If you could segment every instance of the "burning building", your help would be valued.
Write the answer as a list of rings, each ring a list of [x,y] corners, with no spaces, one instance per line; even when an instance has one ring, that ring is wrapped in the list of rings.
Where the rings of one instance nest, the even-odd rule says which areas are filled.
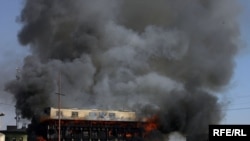
[[[68,140],[85,141],[142,141],[151,131],[156,129],[156,127],[151,127],[150,122],[142,119],[138,119],[135,112],[128,111],[124,111],[90,109],[64,109],[59,109],[51,107],[45,109],[44,115],[40,116],[33,133],[34,133],[33,139],[30,133],[30,140],[47,141],[55,141],[59,140],[66,141]],[[60,139],[58,138],[60,134]]]
[[[44,107],[56,107],[57,103],[58,73],[61,73],[61,90],[65,95],[61,100],[63,107],[77,107],[113,109],[132,109],[141,117],[151,117],[157,114],[157,129],[150,137],[162,137],[162,140],[169,140],[168,135],[176,131],[184,136],[189,135],[207,133],[209,124],[218,124],[223,117],[223,102],[219,101],[216,94],[222,92],[230,82],[234,66],[234,59],[239,47],[238,41],[240,35],[238,23],[239,6],[237,1],[231,0],[131,0],[24,0],[23,7],[18,21],[23,25],[18,35],[20,44],[30,49],[30,54],[24,58],[19,74],[19,79],[8,82],[5,87],[6,91],[12,94],[16,101],[16,107],[24,118],[30,119],[40,115]],[[47,131],[54,133],[56,129],[56,119],[51,119],[43,122]],[[108,137],[109,126],[113,126],[113,122],[97,121],[101,124],[105,124],[104,129],[96,128],[98,132],[102,130],[104,138]],[[80,121],[81,125],[88,126],[88,129],[74,127],[74,131],[85,130],[90,131],[89,127],[96,126],[94,122]],[[62,134],[66,134],[67,130],[63,123],[75,124],[75,120],[62,120]],[[137,130],[137,122],[127,121],[120,124],[126,126],[131,126]],[[42,136],[48,138],[47,134]],[[32,121],[34,126],[36,122]]]

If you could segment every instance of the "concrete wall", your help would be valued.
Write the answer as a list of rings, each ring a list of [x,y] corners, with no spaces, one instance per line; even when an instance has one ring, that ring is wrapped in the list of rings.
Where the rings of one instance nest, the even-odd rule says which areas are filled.
[[[106,120],[123,121],[134,121],[136,120],[136,116],[135,112],[127,111],[123,111],[107,110],[89,109],[60,109],[61,113],[61,119],[77,119],[94,120]],[[56,108],[52,108],[51,106],[50,111],[50,118],[55,119],[59,118],[58,117],[58,109]],[[77,112],[77,117],[72,116],[72,112]]]
[[[5,141],[5,135],[2,133],[0,133],[0,141]]]

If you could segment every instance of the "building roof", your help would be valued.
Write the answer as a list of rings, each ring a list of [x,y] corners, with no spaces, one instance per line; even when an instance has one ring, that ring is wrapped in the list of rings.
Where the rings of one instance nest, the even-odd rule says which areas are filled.
[[[17,134],[26,134],[27,130],[26,132],[26,128],[20,128],[20,129],[16,127],[18,126],[8,125],[6,130],[1,130],[0,132],[4,134],[8,134],[12,133]]]

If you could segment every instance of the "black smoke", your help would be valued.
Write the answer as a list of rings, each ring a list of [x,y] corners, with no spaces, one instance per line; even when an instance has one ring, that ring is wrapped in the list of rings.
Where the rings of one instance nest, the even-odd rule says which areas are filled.
[[[159,129],[160,133],[167,134],[174,132],[179,132],[184,135],[207,132],[207,124],[219,123],[223,115],[221,111],[222,106],[215,93],[221,92],[230,81],[234,67],[234,58],[238,49],[239,28],[238,24],[239,4],[234,0],[136,0],[26,0],[20,15],[20,22],[23,26],[18,35],[19,43],[30,49],[31,54],[25,58],[21,71],[19,80],[14,80],[6,84],[6,90],[15,96],[17,108],[22,111],[22,117],[31,118],[34,114],[38,114],[44,106],[57,106],[56,95],[58,84],[58,73],[62,73],[62,91],[66,96],[62,98],[62,106],[67,107],[94,107],[112,109],[122,108],[135,109],[142,112],[147,106],[152,107],[145,111],[152,113],[157,112],[161,123]]]

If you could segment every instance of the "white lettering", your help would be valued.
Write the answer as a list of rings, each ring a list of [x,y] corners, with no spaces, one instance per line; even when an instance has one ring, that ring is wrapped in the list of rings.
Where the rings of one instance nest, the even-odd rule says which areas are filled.
[[[247,134],[243,132],[245,131],[242,129],[213,129],[213,136],[223,136],[225,133],[225,136],[247,136]]]
[[[247,136],[247,134],[244,134],[244,130],[243,129],[239,129],[241,130],[241,136]]]
[[[226,129],[226,136],[232,136],[231,131],[231,129]]]
[[[220,129],[220,136],[223,136],[224,132],[225,134],[225,129]]]
[[[240,131],[241,133],[240,129],[235,129],[235,132],[234,136],[240,136]]]
[[[219,133],[219,129],[213,129],[213,136],[220,136]]]

